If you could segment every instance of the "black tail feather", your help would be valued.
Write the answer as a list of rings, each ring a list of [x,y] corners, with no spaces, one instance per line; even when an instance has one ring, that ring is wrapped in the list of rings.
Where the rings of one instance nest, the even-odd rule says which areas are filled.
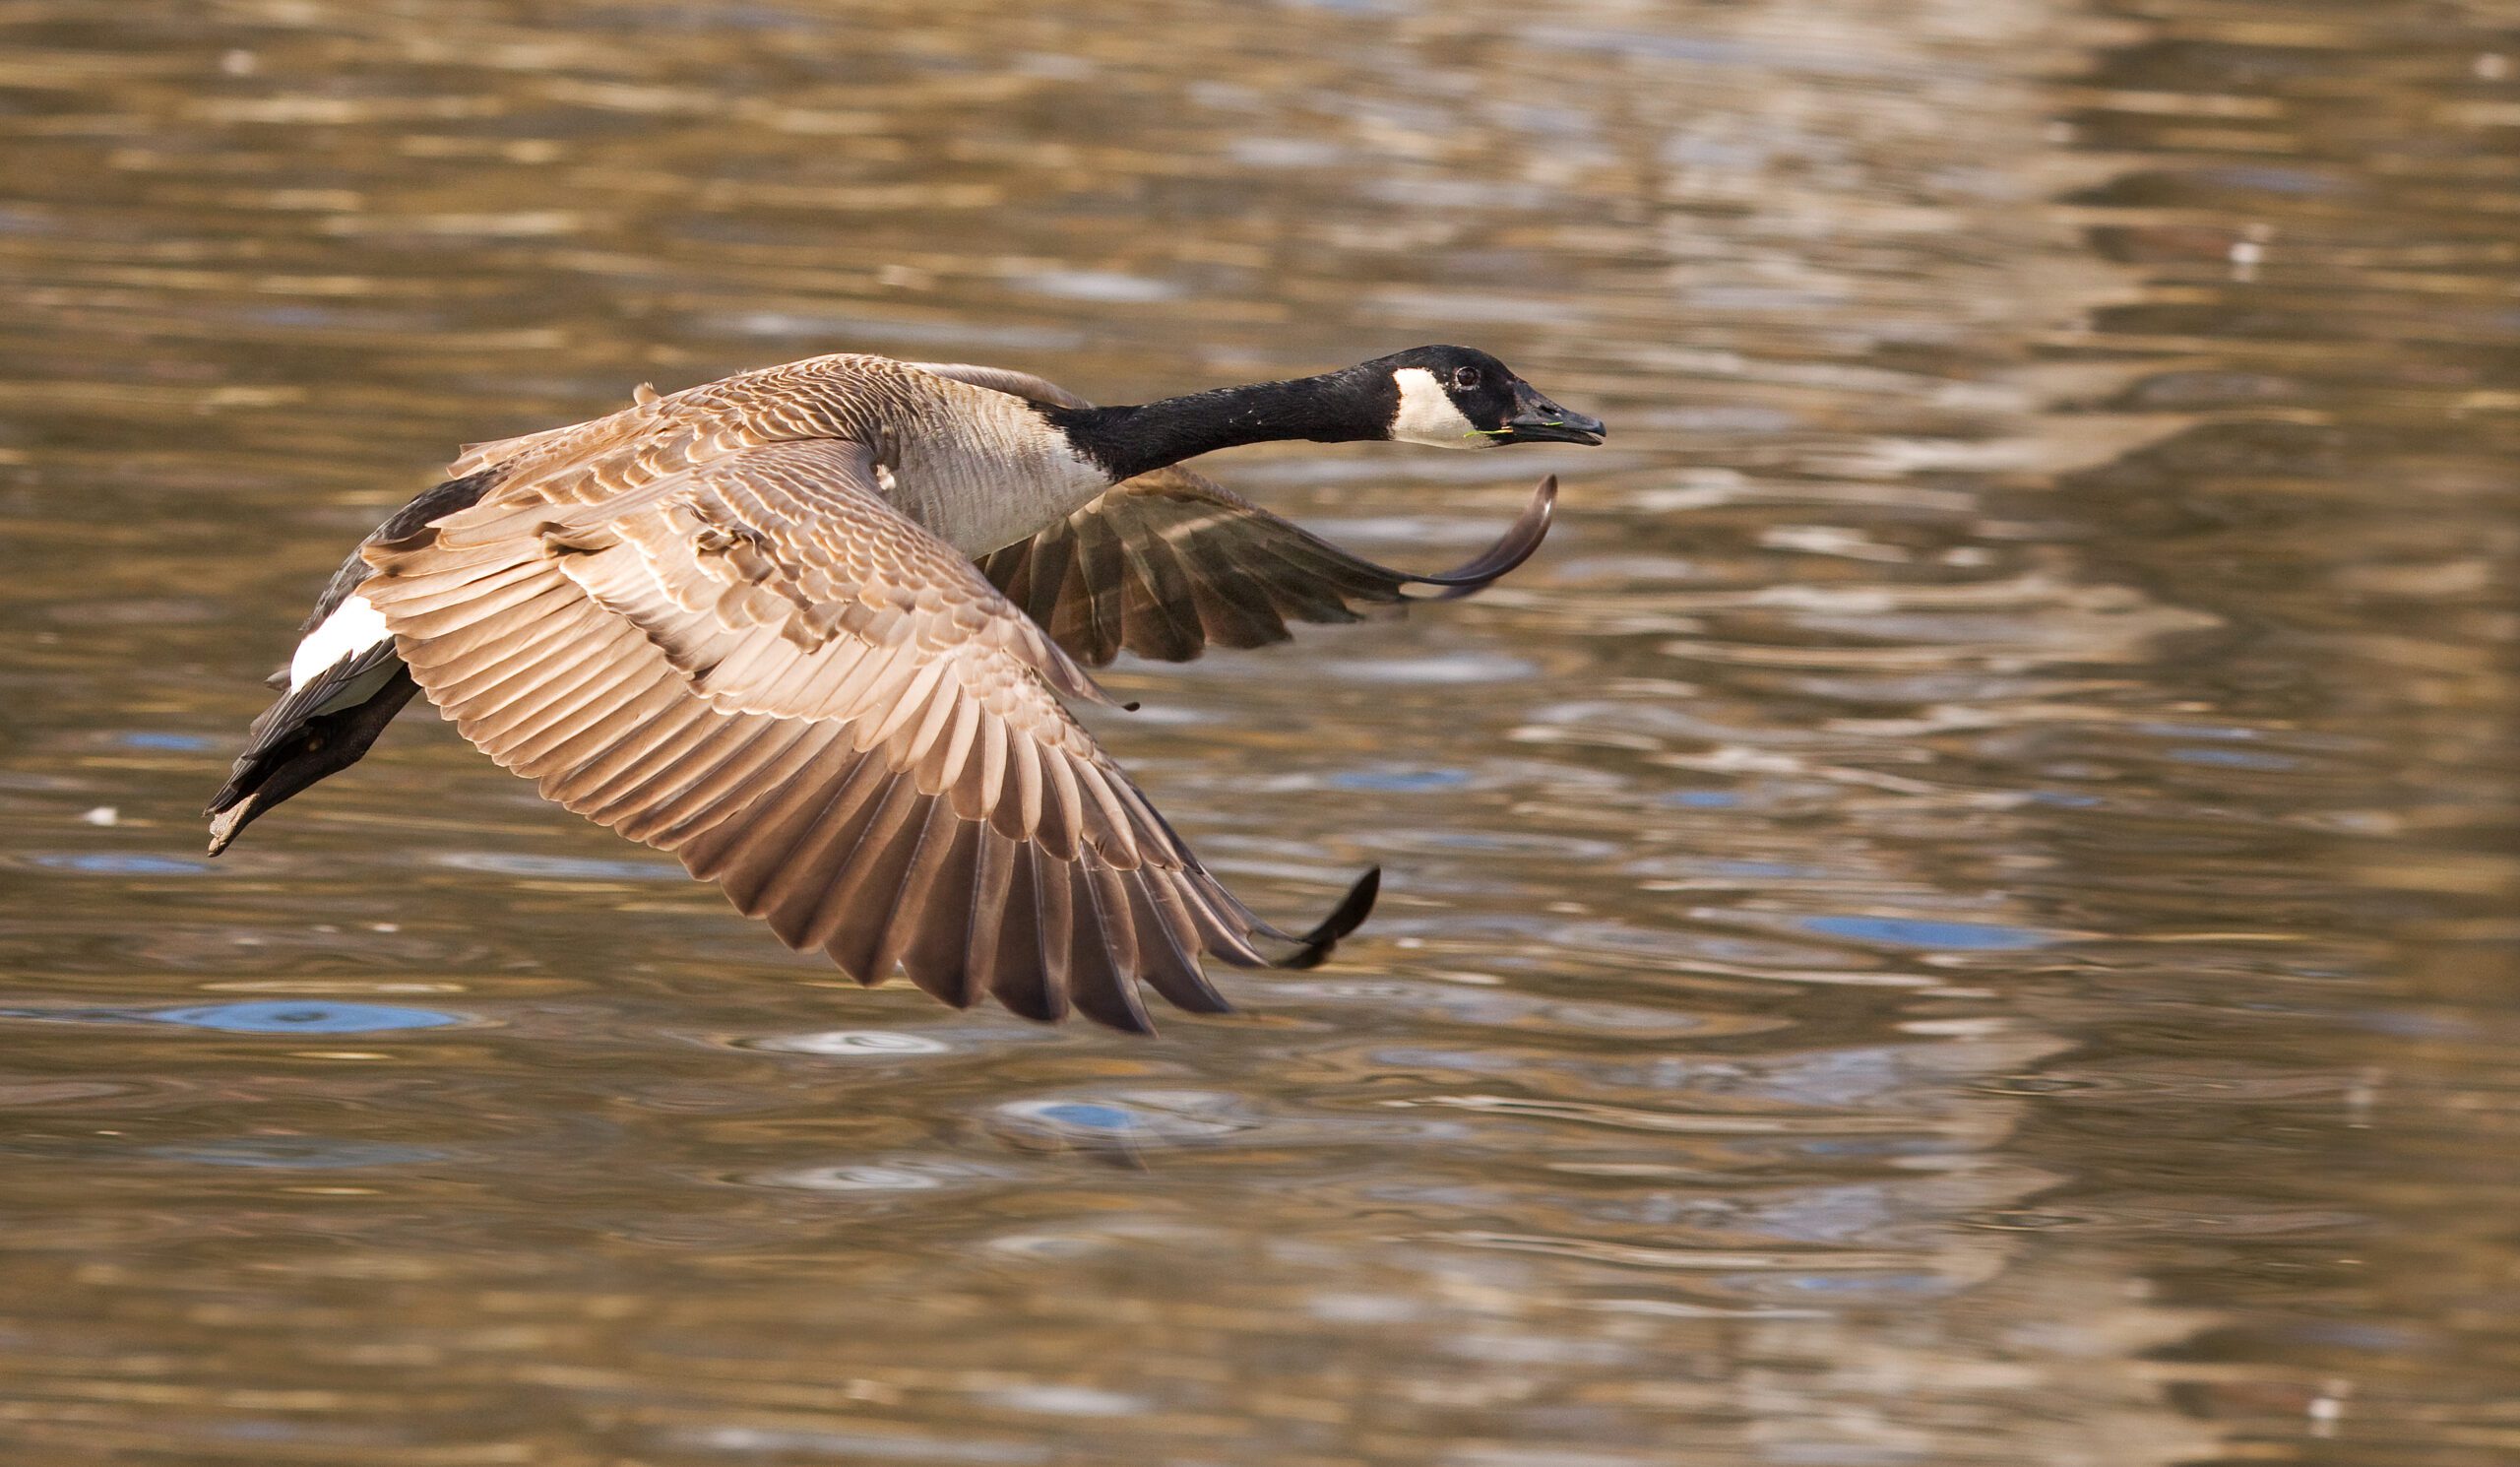
[[[354,763],[365,754],[393,718],[419,689],[406,670],[398,668],[392,679],[365,701],[334,712],[277,720],[257,720],[253,742],[235,762],[229,778],[204,811],[211,819],[210,856],[219,855],[256,818],[315,783]]]
[[[211,819],[210,855],[220,855],[251,821],[313,784],[358,761],[418,687],[399,664],[392,678],[360,703],[329,712],[316,711],[397,655],[389,642],[342,662],[284,693],[251,725],[248,746],[204,813]],[[400,508],[343,561],[299,629],[302,638],[326,621],[373,572],[363,557],[363,546],[416,533],[436,519],[472,506],[498,480],[496,469],[434,484]],[[289,687],[289,670],[284,668],[270,680],[277,686]]]

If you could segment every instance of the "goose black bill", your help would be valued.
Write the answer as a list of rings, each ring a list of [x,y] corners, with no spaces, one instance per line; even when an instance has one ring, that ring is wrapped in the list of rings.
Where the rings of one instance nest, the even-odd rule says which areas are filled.
[[[1566,442],[1598,446],[1606,440],[1606,428],[1601,420],[1560,407],[1524,382],[1516,382],[1514,390],[1514,415],[1507,419],[1501,440],[1509,442]]]

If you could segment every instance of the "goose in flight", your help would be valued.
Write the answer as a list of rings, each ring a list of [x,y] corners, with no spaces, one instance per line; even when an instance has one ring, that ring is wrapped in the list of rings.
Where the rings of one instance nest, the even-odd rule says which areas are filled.
[[[1139,984],[1192,1012],[1228,1009],[1200,969],[1203,953],[1236,966],[1310,967],[1364,919],[1378,884],[1370,870],[1318,927],[1292,936],[1255,916],[1209,872],[1061,701],[1109,702],[1086,670],[1125,650],[1167,661],[1286,639],[1288,621],[1353,621],[1366,606],[1474,593],[1528,558],[1546,531],[1555,493],[1552,477],[1501,542],[1452,573],[1416,576],[1372,565],[1174,465],[1215,449],[1272,440],[1406,441],[1452,449],[1604,440],[1601,422],[1558,407],[1486,352],[1427,346],[1321,375],[1100,409],[1040,378],[1000,369],[841,354],[753,370],[663,396],[642,387],[629,409],[583,423],[467,448],[442,481],[390,517],[351,553],[321,596],[270,706],[208,810],[214,856],[261,813],[360,759],[403,704],[421,692],[474,744],[563,806],[675,857],[795,949],[819,949],[863,984],[895,971],[958,1008],[987,993],[1021,1016],[1052,1022],[1073,1010],[1124,1031],[1151,1028]]]

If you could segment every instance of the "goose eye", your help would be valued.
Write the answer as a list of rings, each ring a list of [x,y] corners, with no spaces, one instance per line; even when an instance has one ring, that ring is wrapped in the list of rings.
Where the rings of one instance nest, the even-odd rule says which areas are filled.
[[[1458,389],[1469,390],[1478,388],[1481,384],[1482,375],[1480,369],[1474,366],[1462,366],[1457,368],[1452,375],[1452,385]]]

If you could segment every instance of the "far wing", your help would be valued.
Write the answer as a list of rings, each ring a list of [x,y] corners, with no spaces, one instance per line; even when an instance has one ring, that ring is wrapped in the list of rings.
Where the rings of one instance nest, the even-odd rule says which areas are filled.
[[[1497,542],[1454,570],[1425,576],[1384,567],[1346,550],[1178,466],[1126,480],[1041,533],[980,558],[983,575],[1086,666],[1105,666],[1122,649],[1159,661],[1192,661],[1210,644],[1249,649],[1290,639],[1289,622],[1356,622],[1370,607],[1419,600],[1451,600],[1477,593],[1529,558],[1547,533],[1557,489],[1554,476],[1542,480],[1523,514]]]

